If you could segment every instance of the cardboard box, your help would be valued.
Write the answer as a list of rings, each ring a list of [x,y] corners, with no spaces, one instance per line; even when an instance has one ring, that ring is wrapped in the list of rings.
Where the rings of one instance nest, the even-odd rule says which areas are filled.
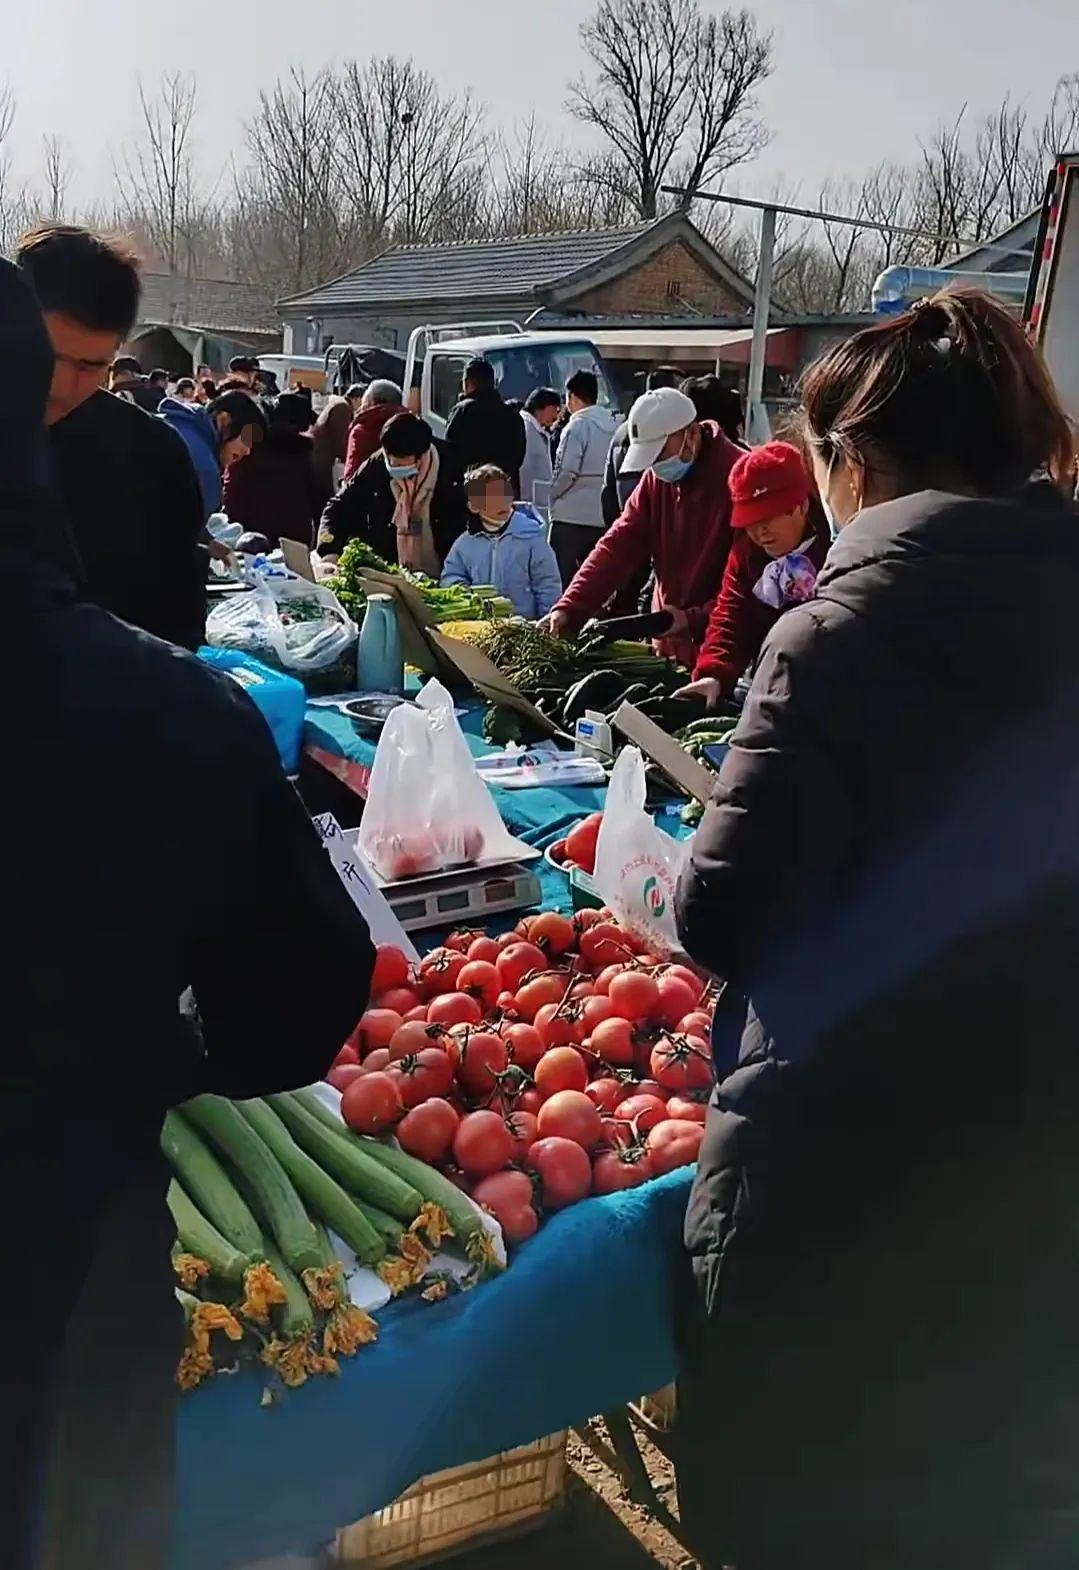
[[[682,746],[633,705],[624,702],[614,715],[613,724],[668,776],[680,790],[703,804],[710,802],[715,782],[715,775],[686,753]]]
[[[426,635],[460,675],[491,703],[508,708],[528,719],[541,734],[566,741],[573,741],[570,737],[537,709],[481,650],[466,642],[452,638],[431,627]]]

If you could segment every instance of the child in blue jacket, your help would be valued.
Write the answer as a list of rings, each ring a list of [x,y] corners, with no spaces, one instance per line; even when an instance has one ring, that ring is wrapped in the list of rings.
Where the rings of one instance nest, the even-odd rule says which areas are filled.
[[[532,621],[546,616],[561,596],[562,584],[554,553],[547,541],[546,525],[530,505],[515,502],[507,474],[492,464],[468,470],[465,481],[470,519],[468,532],[459,536],[446,557],[440,580],[442,585],[490,585],[512,602],[517,614]]]

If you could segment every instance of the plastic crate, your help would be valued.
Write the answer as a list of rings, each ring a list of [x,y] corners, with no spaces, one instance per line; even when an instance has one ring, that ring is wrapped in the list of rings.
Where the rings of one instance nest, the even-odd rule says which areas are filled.
[[[420,1479],[393,1503],[337,1533],[336,1556],[338,1564],[369,1567],[418,1566],[539,1525],[564,1499],[566,1430],[478,1463],[449,1469]]]

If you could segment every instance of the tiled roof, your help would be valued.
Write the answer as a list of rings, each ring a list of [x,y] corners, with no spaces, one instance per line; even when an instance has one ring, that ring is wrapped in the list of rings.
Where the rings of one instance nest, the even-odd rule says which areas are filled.
[[[335,280],[283,303],[301,303],[309,310],[393,302],[465,299],[523,294],[594,265],[646,234],[655,225],[643,223],[634,226],[597,231],[532,235],[462,243],[395,247]]]
[[[279,331],[280,319],[271,294],[258,286],[217,279],[190,279],[164,273],[144,272],[142,276],[142,298],[138,320],[162,325],[171,324],[221,332],[257,333]]]

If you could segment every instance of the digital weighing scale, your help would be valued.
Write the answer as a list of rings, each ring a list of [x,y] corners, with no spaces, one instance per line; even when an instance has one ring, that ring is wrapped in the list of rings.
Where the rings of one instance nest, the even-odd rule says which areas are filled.
[[[486,919],[501,912],[525,909],[540,902],[541,890],[537,874],[523,863],[540,860],[543,853],[515,838],[516,853],[512,860],[504,857],[396,882],[389,882],[374,874],[380,890],[403,928],[408,931],[446,925],[482,925]],[[348,831],[345,837],[354,845],[359,831]]]

